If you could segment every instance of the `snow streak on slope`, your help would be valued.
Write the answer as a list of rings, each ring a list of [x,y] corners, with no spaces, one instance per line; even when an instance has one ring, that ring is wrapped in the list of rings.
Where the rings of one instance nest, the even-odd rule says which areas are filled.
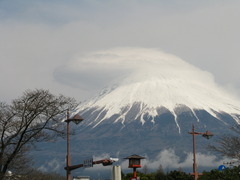
[[[150,50],[132,49],[132,51],[127,51],[123,49],[109,51],[107,54],[116,55],[119,62],[122,58],[124,61],[129,60],[139,64],[133,69],[131,74],[119,81],[113,86],[104,90],[100,95],[80,106],[78,110],[83,111],[94,107],[102,111],[106,111],[105,116],[97,120],[95,126],[107,119],[116,114],[121,115],[115,120],[125,123],[125,116],[134,104],[139,103],[140,105],[140,110],[134,119],[140,118],[143,125],[144,123],[143,115],[147,113],[153,118],[152,122],[154,123],[154,117],[158,115],[157,108],[164,107],[168,109],[175,117],[175,121],[180,130],[177,120],[177,114],[175,111],[176,108],[182,105],[189,107],[198,120],[194,110],[198,109],[206,111],[218,119],[216,112],[224,112],[231,115],[238,123],[239,119],[237,115],[240,115],[240,103],[234,98],[230,96],[223,90],[215,84],[212,75],[193,66],[185,62],[178,57],[155,50]],[[127,112],[122,110],[128,108]]]

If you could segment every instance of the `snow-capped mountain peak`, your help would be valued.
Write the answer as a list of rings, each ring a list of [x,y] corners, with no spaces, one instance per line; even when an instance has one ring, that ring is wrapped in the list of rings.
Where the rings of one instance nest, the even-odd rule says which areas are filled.
[[[195,116],[197,120],[198,118],[194,110],[199,109],[207,111],[208,113],[217,118],[218,117],[216,112],[224,112],[230,114],[237,122],[239,121],[238,114],[240,114],[240,103],[233,97],[232,97],[215,83],[212,75],[195,67],[172,55],[167,56],[160,53],[159,56],[152,59],[145,56],[144,66],[141,66],[126,77],[119,81],[109,88],[103,90],[100,95],[80,106],[78,110],[83,112],[92,107],[105,113],[100,118],[100,114],[95,120],[95,126],[117,114],[119,115],[114,122],[120,121],[124,124],[127,121],[126,116],[133,107],[138,103],[138,112],[134,115],[133,119],[140,119],[143,125],[145,121],[143,117],[145,113],[152,117],[152,121],[154,124],[154,119],[159,113],[156,109],[163,107],[169,110],[174,115],[176,123],[180,132],[180,128],[178,125],[176,108],[183,105],[189,108]]]

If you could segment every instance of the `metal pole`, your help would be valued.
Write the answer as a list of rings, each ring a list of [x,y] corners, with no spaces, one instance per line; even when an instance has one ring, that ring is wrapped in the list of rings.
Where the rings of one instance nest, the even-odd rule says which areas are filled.
[[[196,141],[195,137],[197,134],[196,135],[194,129],[195,131],[194,126],[193,124],[192,128],[193,142],[193,168],[194,180],[197,180],[198,178],[197,166],[196,159]]]
[[[67,172],[67,180],[71,180],[71,170],[69,168],[70,164],[71,166],[70,151],[70,128],[69,113],[69,109],[67,112],[67,158],[66,162]]]
[[[137,177],[137,174],[135,166],[133,169],[133,176],[136,180]]]

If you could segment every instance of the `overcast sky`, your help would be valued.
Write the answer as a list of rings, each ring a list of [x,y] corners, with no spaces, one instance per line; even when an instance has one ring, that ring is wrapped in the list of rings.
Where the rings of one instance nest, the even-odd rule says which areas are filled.
[[[109,81],[109,77],[115,78],[118,74],[124,73],[125,69],[120,66],[116,68],[109,60],[104,67],[98,66],[98,62],[103,61],[105,57],[97,57],[88,64],[89,59],[95,52],[127,47],[152,48],[177,56],[189,63],[213,74],[217,83],[228,89],[240,97],[240,80],[239,76],[240,58],[240,0],[234,0],[118,0],[44,0],[40,1],[34,0],[0,0],[0,81],[1,87],[0,100],[7,102],[21,95],[24,90],[39,88],[47,89],[56,94],[62,94],[73,97],[80,101],[93,97],[101,89],[106,86]]]

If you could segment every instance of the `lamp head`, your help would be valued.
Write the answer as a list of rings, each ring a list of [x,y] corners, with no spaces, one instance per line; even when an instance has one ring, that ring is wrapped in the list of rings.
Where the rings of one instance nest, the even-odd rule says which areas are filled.
[[[76,124],[78,124],[84,120],[80,115],[76,114],[76,115],[64,121],[67,122],[68,122],[68,123],[72,121],[73,122]]]
[[[214,135],[209,131],[205,131],[207,132],[202,135],[202,136],[207,139],[209,139]]]
[[[78,114],[76,115],[71,118],[70,117],[70,121],[72,121],[76,124],[78,124],[83,121],[83,118],[79,115]]]

